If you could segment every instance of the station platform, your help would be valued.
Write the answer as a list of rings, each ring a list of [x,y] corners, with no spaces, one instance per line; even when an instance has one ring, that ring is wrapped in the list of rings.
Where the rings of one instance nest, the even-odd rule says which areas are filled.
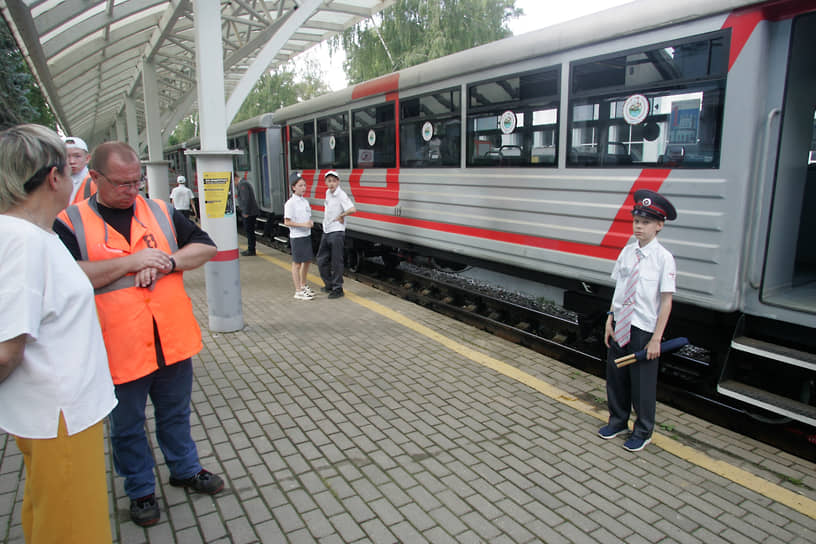
[[[225,477],[226,489],[214,497],[192,494],[168,485],[169,474],[155,445],[161,521],[147,530],[130,523],[122,479],[110,472],[113,539],[118,543],[449,543],[609,543],[732,543],[759,542],[787,544],[816,542],[816,465],[660,404],[654,441],[638,454],[623,450],[624,436],[606,442],[595,434],[607,418],[603,380],[416,305],[346,278],[345,297],[331,300],[321,293],[312,301],[294,300],[289,256],[259,245],[257,257],[240,257],[244,329],[233,333],[208,332],[204,268],[184,274],[202,330],[205,348],[194,361],[193,431],[204,467]],[[0,542],[23,542],[20,524],[24,474],[22,458],[12,437],[0,433]],[[322,285],[313,266],[312,287]]]

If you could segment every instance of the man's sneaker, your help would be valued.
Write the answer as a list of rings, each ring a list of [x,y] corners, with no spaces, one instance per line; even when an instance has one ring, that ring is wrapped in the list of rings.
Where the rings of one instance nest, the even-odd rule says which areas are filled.
[[[314,297],[306,292],[304,291],[296,291],[295,295],[294,293],[294,298],[300,300],[312,300]]]
[[[160,511],[154,494],[149,495],[138,499],[131,500],[130,509],[130,516],[132,521],[136,524],[143,527],[151,526],[157,523],[160,517]]]
[[[224,481],[218,476],[204,469],[190,478],[182,479],[178,479],[171,477],[169,481],[170,485],[177,487],[184,487],[200,493],[213,495],[221,491],[224,487]]]
[[[647,438],[640,438],[632,436],[624,443],[623,447],[627,450],[631,452],[637,452],[643,450],[651,441],[651,437]]]
[[[607,425],[598,430],[598,435],[602,438],[608,440],[616,437],[629,431],[627,427],[616,429],[610,426],[611,425]]]
[[[246,250],[240,253],[243,256],[256,256],[256,252],[253,250]]]
[[[313,297],[315,296],[315,292],[307,285],[305,285],[302,290],[304,292],[309,295]]]
[[[327,298],[332,299],[339,298],[344,296],[344,291],[341,289],[335,289],[331,291],[330,291]]]

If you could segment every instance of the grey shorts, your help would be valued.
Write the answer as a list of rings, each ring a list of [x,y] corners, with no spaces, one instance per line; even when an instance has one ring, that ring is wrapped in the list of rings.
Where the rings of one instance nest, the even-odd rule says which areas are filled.
[[[304,237],[290,238],[292,257],[293,262],[296,263],[310,262],[314,258],[310,235]]]

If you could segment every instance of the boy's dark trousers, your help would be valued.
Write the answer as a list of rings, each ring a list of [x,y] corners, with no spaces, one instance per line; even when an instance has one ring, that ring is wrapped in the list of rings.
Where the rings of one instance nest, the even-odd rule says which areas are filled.
[[[245,217],[244,216],[243,221],[245,229],[245,233],[247,240],[248,251],[254,253],[256,249],[256,238],[255,229],[257,216],[252,215]]]
[[[345,231],[336,231],[328,233],[323,233],[316,258],[320,275],[327,289],[331,291],[336,290],[341,290],[343,286]]]
[[[644,349],[654,333],[644,331],[633,326],[631,330],[631,340],[623,349],[612,339],[609,347],[606,367],[608,408],[610,413],[609,424],[612,429],[626,428],[633,406],[637,415],[632,436],[642,439],[651,437],[655,423],[656,401],[656,388],[659,363],[659,358],[641,361],[618,369],[614,362],[615,359]]]

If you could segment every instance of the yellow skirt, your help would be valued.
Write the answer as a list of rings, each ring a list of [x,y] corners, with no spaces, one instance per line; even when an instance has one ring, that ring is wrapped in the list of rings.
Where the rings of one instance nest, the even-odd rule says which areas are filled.
[[[105,464],[103,426],[102,422],[72,436],[68,436],[64,416],[60,414],[58,437],[51,439],[29,439],[16,437],[17,444],[24,457],[26,476],[22,514],[22,526],[26,544],[66,543],[85,544],[110,544],[112,540]]]

